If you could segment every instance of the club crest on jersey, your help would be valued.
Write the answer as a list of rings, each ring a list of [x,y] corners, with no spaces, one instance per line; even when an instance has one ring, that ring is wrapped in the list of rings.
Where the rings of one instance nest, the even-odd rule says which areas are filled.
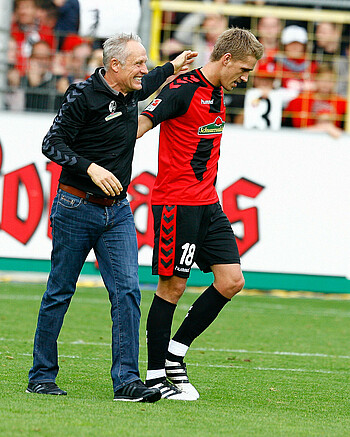
[[[115,101],[113,100],[112,100],[109,105],[109,111],[110,113],[114,113],[117,107],[117,105]]]
[[[198,135],[204,135],[221,134],[223,130],[225,123],[220,116],[218,116],[213,123],[212,123],[199,127],[198,131]]]
[[[154,99],[152,103],[148,105],[145,109],[145,111],[147,111],[151,112],[161,103],[162,99],[157,99],[159,98],[155,99]]]

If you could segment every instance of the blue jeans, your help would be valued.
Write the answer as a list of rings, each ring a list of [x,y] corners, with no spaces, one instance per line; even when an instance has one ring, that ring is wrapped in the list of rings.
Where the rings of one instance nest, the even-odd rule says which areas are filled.
[[[140,307],[140,294],[138,276],[138,254],[136,234],[133,216],[127,198],[110,207],[105,207],[94,204],[59,189],[52,206],[51,217],[53,244],[51,259],[51,271],[48,279],[47,288],[42,299],[34,342],[33,365],[29,372],[29,382],[54,382],[59,369],[58,362],[57,341],[63,322],[64,317],[76,288],[76,283],[87,256],[92,248],[95,253],[103,280],[108,292],[111,305],[112,331],[112,364],[111,373],[114,391],[140,378],[138,367]]]

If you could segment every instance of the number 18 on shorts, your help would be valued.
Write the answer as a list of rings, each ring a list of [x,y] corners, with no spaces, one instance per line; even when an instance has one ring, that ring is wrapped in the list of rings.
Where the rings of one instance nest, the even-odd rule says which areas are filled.
[[[237,246],[231,226],[219,203],[209,205],[190,206],[184,205],[158,205],[152,206],[155,238],[152,265],[152,271],[153,275],[188,277],[193,263],[196,262],[199,268],[205,272],[211,271],[210,266],[217,264],[223,264],[240,263]]]

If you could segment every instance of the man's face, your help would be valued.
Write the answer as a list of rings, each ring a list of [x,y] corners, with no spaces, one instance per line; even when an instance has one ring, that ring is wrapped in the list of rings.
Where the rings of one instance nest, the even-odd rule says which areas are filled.
[[[247,82],[249,74],[254,68],[257,61],[255,57],[251,56],[246,57],[244,60],[233,60],[230,54],[223,55],[226,57],[223,62],[223,66],[221,70],[221,75],[220,80],[221,84],[225,90],[230,91],[237,86],[238,83]]]
[[[127,49],[129,54],[124,65],[119,64],[119,66],[116,78],[119,89],[120,88],[121,92],[125,94],[132,91],[139,90],[142,88],[141,80],[144,75],[148,73],[148,70],[146,65],[147,59],[146,51],[144,47],[139,43],[135,41],[129,41],[127,44]]]
[[[23,0],[18,3],[18,4],[15,11],[16,16],[19,23],[23,25],[30,25],[34,23],[37,9],[33,0]]]
[[[274,17],[264,17],[262,18],[261,18],[258,24],[258,34],[260,38],[266,39],[273,40],[277,39],[279,34],[281,30],[281,23],[279,19]]]
[[[319,23],[316,29],[316,34],[317,46],[325,48],[329,42],[338,42],[340,37],[340,34],[338,30],[335,25],[331,23],[323,22],[324,23]]]
[[[202,29],[201,30],[206,40],[215,44],[216,41],[220,34],[226,30],[228,26],[228,21],[226,17],[218,14],[210,14],[206,16],[206,17],[202,25]]]
[[[42,71],[48,71],[51,69],[51,65],[52,57],[51,50],[49,46],[41,42],[34,45],[32,53],[30,59],[31,59],[31,63],[33,62],[37,63],[38,66],[44,70]]]

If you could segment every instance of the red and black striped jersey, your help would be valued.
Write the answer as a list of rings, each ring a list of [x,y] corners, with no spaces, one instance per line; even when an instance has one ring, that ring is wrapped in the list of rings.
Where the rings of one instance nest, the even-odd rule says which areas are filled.
[[[223,87],[214,87],[205,77],[198,68],[178,77],[164,88],[157,97],[141,114],[153,121],[153,127],[161,123],[160,130],[158,164],[158,173],[152,193],[152,204],[157,205],[165,204],[182,205],[201,205],[212,204],[218,201],[218,197],[215,187],[221,137],[225,121],[225,109],[223,101]]]

